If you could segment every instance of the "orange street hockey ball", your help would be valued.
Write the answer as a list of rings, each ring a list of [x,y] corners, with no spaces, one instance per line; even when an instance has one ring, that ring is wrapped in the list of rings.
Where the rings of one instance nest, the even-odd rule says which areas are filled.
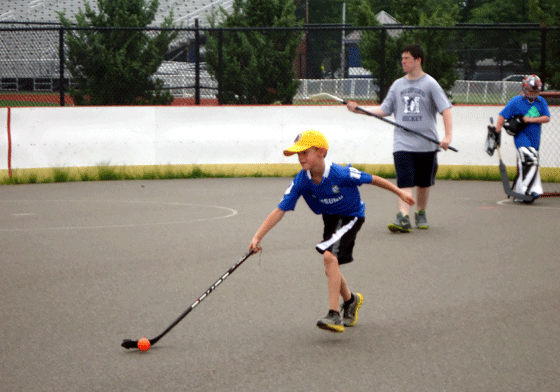
[[[143,351],[147,351],[150,347],[150,341],[146,338],[142,338],[138,341],[137,345],[139,350]]]

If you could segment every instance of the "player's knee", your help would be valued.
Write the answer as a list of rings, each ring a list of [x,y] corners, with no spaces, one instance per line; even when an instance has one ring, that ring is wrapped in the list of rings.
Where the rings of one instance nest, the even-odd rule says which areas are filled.
[[[325,274],[328,276],[337,273],[338,269],[338,261],[336,257],[331,253],[327,251],[323,254],[325,270]]]

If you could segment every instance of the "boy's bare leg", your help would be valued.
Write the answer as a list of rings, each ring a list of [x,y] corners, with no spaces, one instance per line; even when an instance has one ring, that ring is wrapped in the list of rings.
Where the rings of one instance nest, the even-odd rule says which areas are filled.
[[[331,310],[339,311],[339,295],[342,295],[345,300],[350,299],[351,295],[346,282],[340,271],[340,270],[337,258],[330,252],[326,251],[324,255],[325,272],[328,280],[329,304]]]
[[[343,275],[341,273],[341,281],[340,294],[345,302],[351,299],[351,296],[352,294]]]

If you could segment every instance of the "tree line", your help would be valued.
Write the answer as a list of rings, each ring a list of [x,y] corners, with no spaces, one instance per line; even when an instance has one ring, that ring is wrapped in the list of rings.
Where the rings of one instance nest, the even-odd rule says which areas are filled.
[[[345,31],[361,27],[374,28],[362,31],[359,46],[363,66],[375,78],[385,80],[386,86],[402,75],[399,61],[401,48],[410,42],[421,43],[427,52],[426,71],[436,78],[444,89],[450,89],[457,78],[456,66],[461,63],[468,74],[472,60],[469,55],[449,48],[460,47],[483,51],[489,48],[512,47],[520,50],[492,53],[497,62],[525,62],[533,69],[539,69],[543,55],[524,49],[536,42],[540,45],[541,37],[533,32],[524,30],[517,33],[516,26],[560,26],[560,5],[557,0],[428,0],[421,2],[414,0],[234,0],[232,10],[219,9],[207,20],[214,30],[206,38],[206,63],[211,76],[220,76],[223,102],[231,104],[250,104],[291,103],[299,84],[294,62],[304,37],[304,30],[243,30],[221,35],[215,34],[216,28],[253,27],[292,27],[344,25]],[[173,98],[161,81],[153,77],[177,35],[173,30],[160,30],[151,35],[141,29],[153,25],[159,4],[158,0],[97,0],[97,13],[86,0],[74,23],[63,13],[59,14],[61,23],[70,30],[65,41],[67,49],[66,65],[72,76],[72,85],[69,92],[77,105],[168,104]],[[339,50],[340,32],[310,30],[306,37],[307,49],[326,53]],[[397,35],[385,33],[375,15],[382,11],[389,13],[401,26],[437,27],[478,26],[477,30],[402,29]],[[546,82],[552,89],[560,89],[560,50],[550,50],[546,55]],[[546,36],[547,48],[559,48],[560,32],[556,30]],[[86,28],[104,28],[109,27],[139,28],[135,30],[111,30],[107,32]],[[488,25],[510,26],[498,34],[495,30],[480,28]],[[174,28],[171,11],[160,27]],[[319,69],[324,65],[310,63],[310,68]],[[310,61],[322,62],[321,58]]]

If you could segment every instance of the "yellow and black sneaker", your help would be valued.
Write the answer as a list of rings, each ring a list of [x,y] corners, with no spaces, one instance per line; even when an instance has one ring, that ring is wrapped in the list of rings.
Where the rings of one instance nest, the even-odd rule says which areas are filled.
[[[391,232],[396,233],[407,233],[412,231],[412,227],[410,221],[409,215],[403,215],[403,213],[398,211],[396,221],[392,223],[389,223],[388,228]]]
[[[331,332],[338,333],[344,332],[344,327],[342,323],[340,315],[338,311],[330,310],[327,316],[317,321],[317,327]]]
[[[352,298],[348,304],[344,303],[342,306],[343,318],[343,325],[346,327],[353,327],[357,323],[358,319],[358,311],[361,306],[363,302],[363,298],[362,294],[358,293],[353,293]]]
[[[415,217],[416,225],[418,229],[428,229],[429,227],[427,220],[426,213],[424,209],[421,210],[415,213]]]

